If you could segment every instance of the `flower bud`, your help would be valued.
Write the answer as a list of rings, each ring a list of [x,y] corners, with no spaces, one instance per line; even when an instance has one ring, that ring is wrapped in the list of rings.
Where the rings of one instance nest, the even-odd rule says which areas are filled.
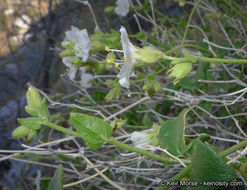
[[[106,57],[106,63],[110,64],[111,63],[115,61],[116,57],[115,53],[113,52],[109,52]]]
[[[72,42],[68,40],[64,40],[63,42],[62,40],[61,46],[64,48],[69,49],[73,49],[74,47],[74,43],[72,43]]]
[[[33,138],[37,136],[37,131],[31,129],[28,134],[27,137],[27,141],[30,142]]]
[[[63,50],[60,54],[60,57],[64,58],[65,57],[74,56],[75,55],[75,51],[74,50],[66,49],[67,50]]]
[[[143,91],[144,89],[146,93],[151,97],[153,96],[153,93],[154,91],[151,83],[146,83],[143,87]]]
[[[180,7],[184,7],[186,2],[186,0],[179,0],[179,5]]]
[[[24,126],[20,126],[18,127],[12,132],[12,136],[15,138],[23,138],[27,136],[29,134],[30,130],[30,129]]]
[[[178,63],[169,70],[168,70],[167,74],[168,73],[170,78],[175,78],[174,83],[175,84],[177,83],[183,78],[191,71],[192,67],[192,63],[190,62],[186,62],[182,63]],[[173,64],[172,62],[171,64]]]
[[[109,13],[113,13],[115,9],[115,7],[113,6],[109,6],[105,8],[104,11],[104,12]]]
[[[96,41],[92,41],[91,51],[90,49],[90,51],[94,53],[97,52],[104,51],[105,50],[105,46],[104,43],[99,40],[94,40]]]
[[[138,58],[137,56],[137,61],[147,63],[149,64],[157,62],[163,55],[163,53],[162,52],[151,47],[144,47],[144,48],[139,50],[138,52],[137,50]]]
[[[160,83],[156,82],[154,84],[154,91],[157,93],[161,93],[162,91],[162,85],[161,87]]]
[[[80,57],[75,56],[74,58],[73,56],[72,63],[75,64],[77,66],[79,66],[82,60]]]

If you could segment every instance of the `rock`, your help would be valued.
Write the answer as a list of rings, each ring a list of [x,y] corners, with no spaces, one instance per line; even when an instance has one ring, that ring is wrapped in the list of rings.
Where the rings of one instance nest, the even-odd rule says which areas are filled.
[[[13,25],[19,28],[19,29],[23,29],[28,30],[30,23],[31,25],[31,21],[30,17],[29,17],[26,15],[22,15],[22,16],[14,21]]]
[[[5,10],[4,13],[6,16],[12,15],[14,13],[14,9],[10,8],[9,8]]]

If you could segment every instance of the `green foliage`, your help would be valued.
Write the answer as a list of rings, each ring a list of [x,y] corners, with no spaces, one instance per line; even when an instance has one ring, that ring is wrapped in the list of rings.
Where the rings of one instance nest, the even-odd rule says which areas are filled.
[[[17,119],[19,123],[28,128],[34,130],[39,130],[41,126],[42,122],[42,120],[40,118],[36,117],[31,117],[27,118],[19,118]]]
[[[236,177],[236,175],[234,171],[226,164],[224,160],[217,155],[214,151],[197,139],[194,143],[195,145],[194,151],[192,157],[192,167],[191,172],[190,181],[194,181],[201,182],[202,184],[201,186],[200,184],[196,187],[189,187],[189,189],[208,190],[224,189],[224,186],[220,187],[214,186],[203,186],[203,181],[204,182],[225,182],[223,181],[229,182],[233,181]]]
[[[166,149],[172,154],[176,156],[182,156],[182,154],[188,150],[188,146],[185,143],[184,137],[185,119],[188,110],[184,109],[175,120],[167,120],[161,127],[159,133],[159,142],[161,147]]]
[[[193,78],[195,77],[190,76],[186,76],[188,77],[183,78],[179,83],[183,88],[189,90],[193,90],[197,88],[197,81]]]
[[[76,130],[82,137],[86,143],[89,148],[94,150],[99,148],[110,136],[112,134],[112,130],[110,124],[96,117],[86,115],[79,113],[71,113],[71,120]]]
[[[50,115],[47,107],[46,100],[44,97],[41,103],[40,107],[38,111],[39,111],[38,114],[39,118],[41,118],[43,120],[49,120]]]
[[[51,180],[47,190],[63,190],[62,175],[63,177],[63,167],[60,165],[56,170],[54,176],[52,178],[52,180]]]

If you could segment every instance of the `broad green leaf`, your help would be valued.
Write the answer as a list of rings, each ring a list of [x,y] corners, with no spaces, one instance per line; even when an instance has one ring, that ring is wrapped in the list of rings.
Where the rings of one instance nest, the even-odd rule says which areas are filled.
[[[90,149],[97,149],[109,138],[112,133],[112,130],[110,124],[96,117],[90,116],[84,114],[78,113],[71,113],[71,120],[74,126],[77,131],[82,137]]]
[[[27,113],[32,116],[38,116],[38,110],[33,108],[29,106],[25,106],[25,109],[26,113]]]
[[[54,175],[51,180],[49,186],[47,190],[63,190],[62,178],[63,174],[63,167],[60,165],[56,170]]]
[[[50,116],[49,113],[46,103],[46,99],[44,97],[43,99],[40,106],[39,110],[39,114],[38,114],[41,119],[48,120]]]
[[[196,181],[200,184],[196,187],[191,187],[188,189],[199,190],[217,190],[224,189],[224,186],[219,187],[215,186],[207,186],[202,184],[205,182],[229,182],[233,181],[236,177],[236,175],[234,171],[226,164],[224,160],[220,157],[210,148],[206,145],[202,143],[199,139],[195,139],[194,142],[195,147],[193,152],[191,165],[192,167],[191,172],[190,181]]]
[[[17,119],[20,124],[31,129],[35,130],[39,130],[41,126],[42,122],[42,120],[40,118],[36,117],[31,117],[27,118],[19,118]]]
[[[195,90],[193,89],[197,88],[197,81],[191,76],[190,76],[183,78],[179,83],[184,89],[191,90]]]
[[[186,114],[187,114],[188,110],[184,109],[175,120],[167,120],[162,126],[159,133],[159,141],[160,145],[162,148],[166,148],[170,153],[176,156],[180,156],[181,155],[185,152],[187,151],[188,147],[185,143],[184,138],[185,118]]]

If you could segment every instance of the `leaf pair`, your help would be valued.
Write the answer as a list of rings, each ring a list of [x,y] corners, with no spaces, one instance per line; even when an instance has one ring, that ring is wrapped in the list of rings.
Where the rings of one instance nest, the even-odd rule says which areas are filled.
[[[235,173],[225,162],[225,161],[210,148],[199,140],[199,138],[192,141],[193,147],[193,151],[191,163],[191,170],[190,181],[197,182],[198,185],[194,187],[190,187],[187,189],[194,189],[198,190],[205,189],[205,190],[224,189],[224,182],[228,182],[233,181],[236,177]],[[190,145],[186,145],[184,139],[185,117],[189,110],[184,109],[175,120],[169,120],[164,123],[161,128],[159,134],[159,142],[162,147],[167,149],[171,153],[176,156],[181,156],[189,149]],[[212,182],[216,182],[217,184],[221,184],[221,186],[213,186]]]

